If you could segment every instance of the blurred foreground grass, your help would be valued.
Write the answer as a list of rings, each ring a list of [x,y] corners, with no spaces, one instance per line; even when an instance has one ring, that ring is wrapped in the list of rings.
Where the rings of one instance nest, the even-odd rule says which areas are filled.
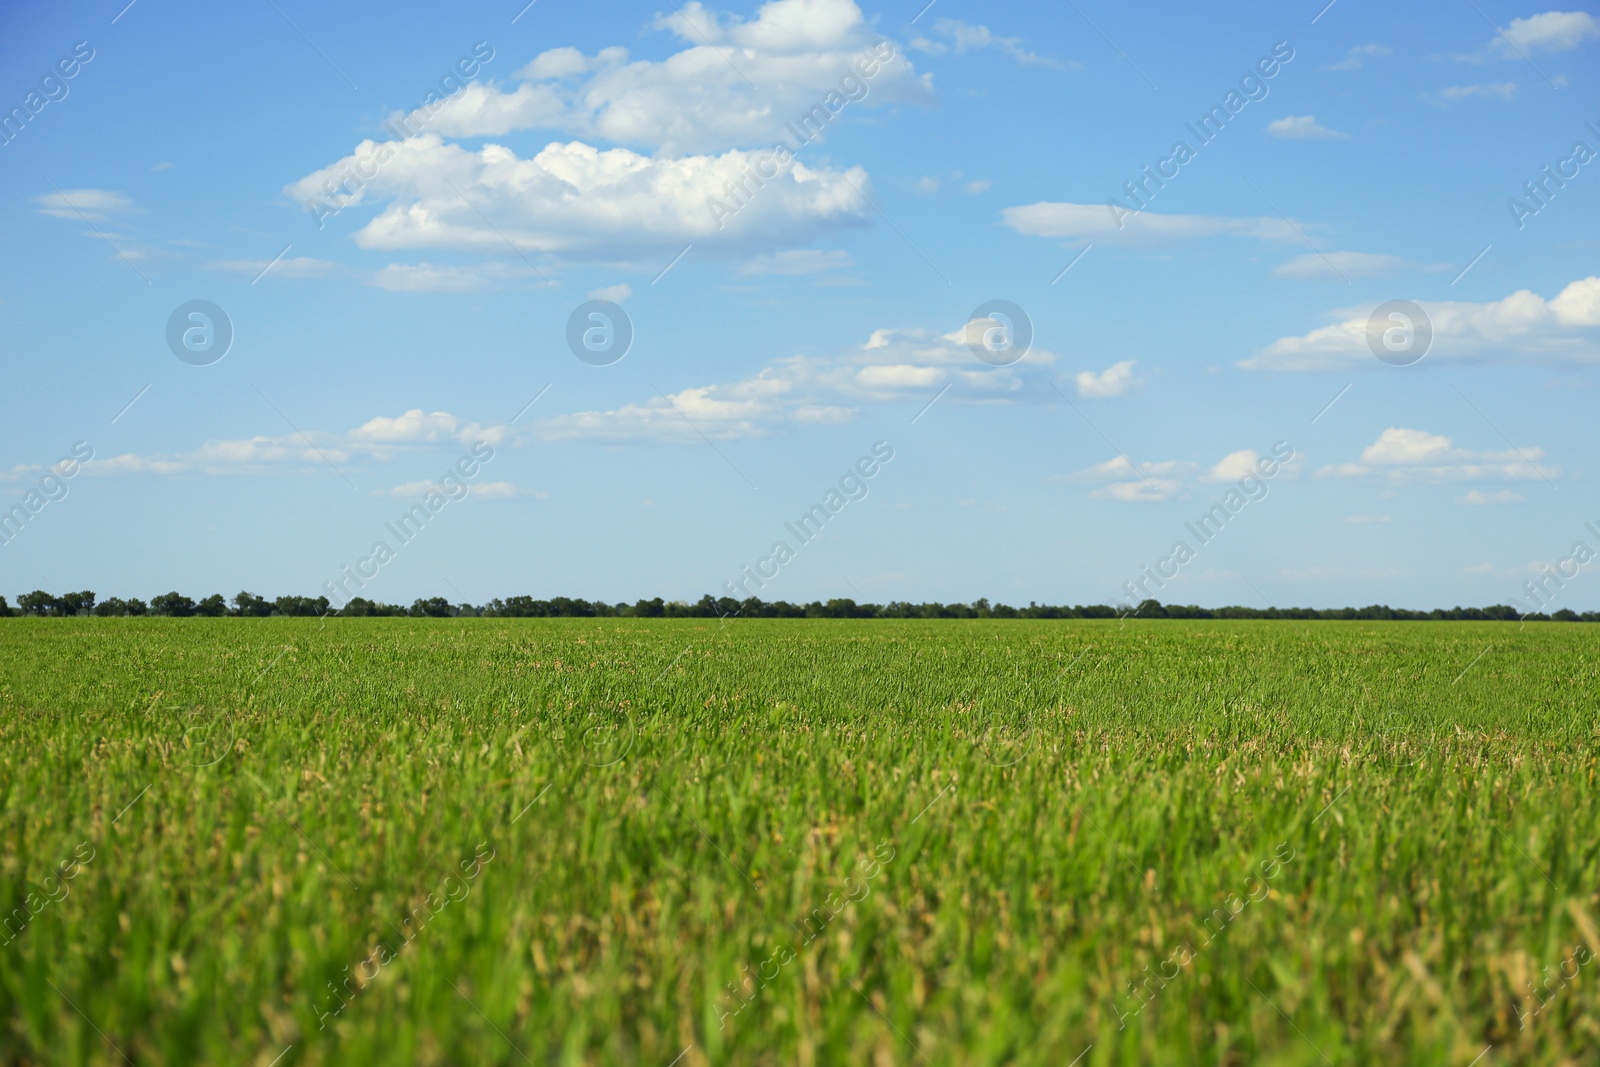
[[[467,620],[16,619],[0,623],[0,1056],[4,1064],[842,1064],[1472,1064],[1600,1061],[1600,815],[1595,784],[1600,678],[1590,626],[1434,623]]]

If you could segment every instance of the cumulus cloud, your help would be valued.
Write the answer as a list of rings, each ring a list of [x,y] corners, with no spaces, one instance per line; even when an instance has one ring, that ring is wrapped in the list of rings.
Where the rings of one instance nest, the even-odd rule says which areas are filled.
[[[952,53],[958,56],[974,50],[989,49],[998,51],[1022,65],[1041,65],[1060,70],[1082,70],[1082,65],[1075,62],[1065,64],[1029,51],[1020,38],[995,35],[986,26],[969,24],[958,19],[940,18],[933,23],[930,31],[931,37],[915,37],[910,43],[910,48],[935,56]]]
[[[1007,226],[1024,235],[1063,239],[1069,242],[1156,244],[1213,236],[1238,236],[1269,240],[1302,240],[1293,225],[1285,220],[1272,218],[1233,218],[1197,215],[1160,214],[1147,211],[1137,213],[1115,212],[1105,204],[1081,204],[1065,202],[1040,202],[1035,204],[1007,208],[1002,211],[1002,219]]]
[[[1266,128],[1268,133],[1275,137],[1286,139],[1346,139],[1348,134],[1327,128],[1317,123],[1313,115],[1292,115],[1269,122]]]
[[[1555,53],[1570,50],[1584,41],[1600,37],[1600,20],[1585,12],[1564,12],[1552,11],[1514,20],[1500,31],[1490,44],[1499,54],[1508,57],[1537,52]]]
[[[1139,388],[1144,382],[1133,371],[1136,360],[1119,361],[1102,372],[1083,371],[1074,376],[1078,394],[1085,397],[1106,398],[1120,396]]]
[[[137,210],[133,201],[122,192],[89,188],[58,191],[32,198],[39,212],[47,216],[77,220],[105,221],[114,215],[128,214]]]
[[[1351,47],[1341,62],[1322,67],[1324,71],[1345,72],[1360,69],[1367,59],[1391,55],[1393,50],[1380,44],[1373,43]]]
[[[1206,474],[1204,480],[1211,482],[1232,482],[1248,476],[1258,475],[1256,464],[1260,458],[1254,450],[1246,449],[1230,453],[1211,468]]]
[[[1182,495],[1207,483],[1235,483],[1248,476],[1261,477],[1257,464],[1261,457],[1252,449],[1231,452],[1209,467],[1185,460],[1135,461],[1122,455],[1075,473],[1050,479],[1052,481],[1097,484],[1088,494],[1093,498],[1132,503],[1160,502]],[[1298,476],[1299,467],[1297,458],[1282,467],[1279,475]]]
[[[321,276],[340,269],[340,265],[334,262],[305,256],[279,258],[275,261],[269,259],[247,260],[228,260],[215,262],[208,265],[210,269],[246,274],[254,277],[270,275],[279,278],[300,278]]]
[[[426,129],[449,137],[499,137],[519,130],[546,129],[674,154],[771,144],[789,123],[840,91],[841,78],[858,78],[868,90],[849,106],[870,108],[901,103],[934,103],[932,80],[889,43],[865,69],[855,65],[881,41],[853,0],[771,0],[749,20],[716,12],[698,2],[684,3],[654,21],[653,29],[672,33],[689,46],[659,61],[630,59],[627,49],[610,46],[590,56],[568,46],[543,52],[515,74],[515,89],[476,81],[426,118]]]
[[[541,284],[548,284],[532,268],[509,264],[439,265],[424,262],[412,264],[392,263],[375,272],[368,281],[371,285],[394,292],[467,292],[488,289],[507,283],[539,280]]]
[[[1377,440],[1363,450],[1359,461],[1324,466],[1317,473],[1318,477],[1360,478],[1375,477],[1395,483],[1548,479],[1559,475],[1559,467],[1540,465],[1545,451],[1535,446],[1515,447],[1505,451],[1478,452],[1457,447],[1450,438],[1416,429],[1395,427],[1384,430]],[[1489,502],[1485,499],[1463,501],[1469,503]]]
[[[387,445],[433,443],[452,440],[467,444],[481,439],[495,445],[504,439],[505,427],[487,428],[476,422],[468,422],[446,412],[425,413],[419,408],[410,410],[397,417],[375,417],[349,433],[352,442]]]
[[[653,21],[652,30],[673,34],[687,46],[660,60],[632,60],[625,48],[607,47],[590,55],[568,46],[539,53],[504,85],[482,79],[397,121],[420,133],[396,141],[363,141],[350,154],[288,185],[283,192],[322,220],[358,205],[378,210],[354,236],[361,247],[383,249],[449,249],[600,260],[636,266],[695,244],[697,251],[738,255],[804,245],[842,228],[869,225],[871,187],[864,169],[796,159],[844,113],[893,105],[936,103],[930,76],[918,73],[896,44],[871,30],[854,0],[769,0],[750,18],[720,13],[695,1]],[[471,288],[484,281],[456,273],[401,270],[376,282],[398,288]],[[553,131],[569,139],[528,141],[523,131]],[[497,138],[475,146],[453,143],[464,138]]]
[[[1470,362],[1590,364],[1600,359],[1600,277],[1589,277],[1571,283],[1550,301],[1524,289],[1501,300],[1482,303],[1456,302],[1420,302],[1432,325],[1433,339],[1426,359]],[[1366,326],[1374,308],[1371,304],[1336,310],[1338,321],[1300,336],[1281,338],[1237,365],[1248,370],[1319,371],[1361,366],[1381,366],[1367,345]]]
[[[1310,279],[1346,279],[1359,276],[1370,276],[1390,273],[1408,264],[1405,259],[1396,256],[1348,251],[1332,251],[1325,253],[1307,253],[1275,267],[1273,273],[1283,277]]]
[[[1467,505],[1479,506],[1518,502],[1524,499],[1522,495],[1510,490],[1505,490],[1486,493],[1475,488],[1464,495],[1460,502]]]
[[[624,283],[603,287],[589,291],[586,295],[588,299],[604,300],[620,304],[632,295],[633,291],[631,285]]]
[[[1447,87],[1438,91],[1439,99],[1446,102],[1453,102],[1471,99],[1497,99],[1511,102],[1517,89],[1516,82],[1507,82],[1485,83]]]
[[[1010,367],[993,367],[978,360],[965,342],[965,329],[942,335],[923,329],[883,329],[874,331],[865,344],[830,357],[792,356],[776,359],[754,375],[733,382],[696,386],[603,410],[548,417],[535,422],[534,432],[544,440],[659,441],[682,443],[760,437],[799,425],[852,422],[863,403],[926,401],[950,386],[949,400],[996,401],[1018,398],[1028,383],[1047,375],[1056,358],[1036,348]]]
[[[545,500],[551,496],[548,492],[517,486],[509,481],[492,482],[467,482],[468,495],[486,499],[516,499],[521,498]],[[405,483],[386,491],[383,495],[413,497],[433,492],[449,495],[448,491],[436,482],[424,480]]]
[[[97,459],[81,468],[88,475],[196,473],[210,475],[250,474],[327,464],[341,465],[357,457],[389,462],[399,455],[447,445],[455,448],[480,442],[499,445],[510,436],[507,426],[486,426],[443,412],[426,413],[418,407],[394,417],[378,416],[351,430],[341,432],[315,431],[278,436],[260,435],[247,438],[208,442],[185,453],[142,455],[130,453]]]
[[[1128,457],[1120,456],[1062,478],[1052,479],[1058,481],[1101,483],[1088,494],[1094,498],[1133,503],[1158,502],[1172,498],[1184,488],[1185,481],[1193,476],[1198,469],[1195,463],[1177,460],[1133,462]]]
[[[819,273],[851,266],[853,261],[849,253],[841,250],[825,251],[810,249],[798,249],[759,255],[741,265],[739,273],[746,275],[758,275],[771,274],[792,276]]]
[[[653,159],[622,148],[601,150],[580,142],[552,143],[528,160],[494,143],[474,152],[427,133],[401,142],[363,142],[350,157],[292,183],[284,192],[298,202],[325,196],[325,186],[352,168],[375,176],[334,204],[343,208],[369,201],[387,201],[385,208],[355,235],[359,246],[377,249],[451,248],[503,253],[508,243],[520,253],[566,253],[627,259],[650,251],[677,251],[690,241],[701,247],[805,244],[821,233],[864,224],[870,213],[870,183],[863,169],[810,168],[797,160],[779,170],[738,209],[727,190],[756,166],[774,167],[766,155],[735,150],[720,155]]]

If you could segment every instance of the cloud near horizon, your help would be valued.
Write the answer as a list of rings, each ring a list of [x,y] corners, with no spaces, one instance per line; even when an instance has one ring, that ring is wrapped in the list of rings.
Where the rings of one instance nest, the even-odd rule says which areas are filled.
[[[1501,300],[1482,303],[1458,302],[1418,302],[1431,321],[1434,339],[1424,360],[1490,363],[1592,364],[1600,359],[1600,275],[1572,282],[1549,301],[1523,289]],[[1382,367],[1367,345],[1367,322],[1375,306],[1364,305],[1336,310],[1339,321],[1301,335],[1279,339],[1236,365],[1244,369],[1295,372],[1315,372],[1363,366]]]
[[[1064,202],[1039,202],[1034,204],[1005,208],[1001,213],[1004,224],[1019,233],[1030,236],[1064,239],[1069,242],[1161,244],[1214,236],[1235,236],[1267,240],[1298,241],[1303,239],[1292,223],[1281,219],[1263,217],[1249,218],[1163,214],[1145,211],[1130,214],[1124,211],[1115,212],[1106,204],[1084,204]]]
[[[723,440],[762,437],[791,426],[853,422],[862,403],[929,402],[945,388],[952,390],[946,401],[991,402],[1018,399],[1029,383],[1041,384],[1056,362],[1054,355],[1035,348],[1016,364],[998,368],[979,361],[966,343],[966,327],[941,335],[922,329],[879,329],[862,345],[828,357],[794,355],[774,360],[754,375],[734,382],[696,386],[602,411],[586,411],[540,419],[533,425],[536,436],[547,441],[656,442],[694,444],[705,438]]]

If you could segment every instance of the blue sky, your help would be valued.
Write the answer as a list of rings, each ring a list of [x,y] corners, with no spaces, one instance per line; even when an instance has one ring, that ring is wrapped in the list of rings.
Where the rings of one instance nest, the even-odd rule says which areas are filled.
[[[1600,330],[1600,21],[1587,9],[1482,2],[1189,5],[874,4],[781,0],[763,5],[510,3],[339,9],[284,0],[213,6],[120,1],[4,13],[0,209],[6,418],[0,424],[0,506],[27,512],[0,551],[0,591],[90,588],[104,594],[316,593],[384,541],[393,552],[362,592],[383,601],[565,595],[618,599],[722,592],[784,539],[794,553],[757,591],[763,598],[1113,603],[1136,581],[1164,602],[1413,606],[1508,603],[1582,540],[1600,548],[1600,500],[1589,490]],[[621,360],[580,360],[567,343],[569,317],[592,298],[625,312],[633,341]],[[180,360],[168,344],[168,319],[193,299],[223,308],[234,337],[223,358]],[[882,440],[894,453],[808,544],[785,531]],[[1406,319],[1388,337],[1402,358],[1377,359],[1368,320],[1389,301],[1411,301],[1433,332],[1424,357],[1408,363]],[[481,442],[494,457],[442,486],[423,530],[404,544],[387,530]],[[1023,310],[1032,346],[983,348],[1017,323],[972,316],[995,299]],[[1600,578],[1582,565],[1547,606],[1600,608]],[[1189,527],[1216,504],[1227,517],[1203,542]],[[59,467],[81,441],[93,458]]]

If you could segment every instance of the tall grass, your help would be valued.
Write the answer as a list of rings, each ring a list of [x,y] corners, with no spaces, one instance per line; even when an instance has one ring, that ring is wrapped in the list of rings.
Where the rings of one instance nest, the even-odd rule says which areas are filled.
[[[0,908],[0,1062],[140,1064],[1038,1064],[1470,1064],[1594,1062],[1600,1055],[1600,887],[1596,652],[1586,628],[1461,623],[983,622],[45,619],[0,622]]]

